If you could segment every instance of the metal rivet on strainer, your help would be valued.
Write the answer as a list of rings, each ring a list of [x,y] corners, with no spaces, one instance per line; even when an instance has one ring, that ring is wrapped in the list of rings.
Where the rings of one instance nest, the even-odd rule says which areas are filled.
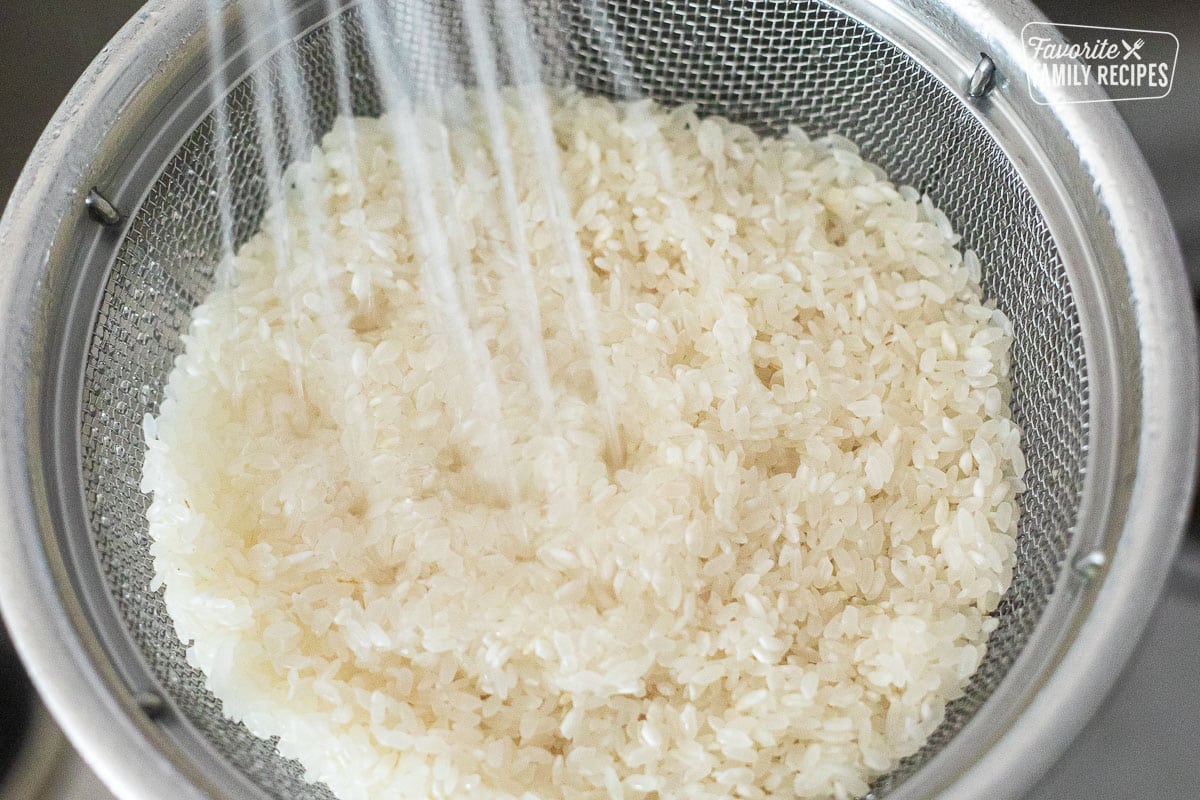
[[[995,72],[995,65],[992,59],[985,53],[980,53],[980,59],[970,80],[968,88],[968,95],[972,98],[981,98],[988,94],[994,86]]]
[[[85,198],[85,204],[92,219],[106,226],[112,226],[120,223],[122,216],[117,209],[97,188],[93,187]]]
[[[145,691],[137,694],[135,700],[138,706],[146,716],[152,719],[158,718],[168,709],[165,700],[161,694],[153,691]]]
[[[1107,557],[1105,553],[1097,550],[1086,553],[1075,560],[1072,566],[1076,573],[1089,580],[1095,577],[1107,564]]]

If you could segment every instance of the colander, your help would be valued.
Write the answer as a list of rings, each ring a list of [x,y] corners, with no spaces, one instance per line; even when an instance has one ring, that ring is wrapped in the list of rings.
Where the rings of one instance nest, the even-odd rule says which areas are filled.
[[[598,0],[606,25],[586,3],[528,1],[547,79],[597,93],[616,93],[611,54],[622,53],[624,78],[664,104],[690,102],[771,133],[791,125],[849,136],[896,180],[930,194],[985,265],[984,289],[1014,322],[1012,413],[1022,429],[1028,464],[1015,572],[982,666],[926,746],[873,786],[874,798],[1012,798],[1020,795],[1063,749],[1106,693],[1138,638],[1165,578],[1187,510],[1197,445],[1196,337],[1183,270],[1164,207],[1120,119],[1106,102],[1040,105],[1029,96],[1020,27],[1042,16],[1023,2],[815,0]],[[251,25],[236,7],[226,9],[220,48],[209,47],[203,2],[155,0],[101,54],[62,107],[28,164],[0,227],[2,322],[0,572],[3,609],[37,684],[79,749],[117,793],[127,798],[330,798],[264,741],[227,719],[186,656],[151,579],[144,495],[139,491],[143,414],[155,412],[191,310],[208,292],[221,248],[221,198],[228,200],[238,242],[256,230],[267,201],[254,81],[268,94],[279,92],[280,46],[301,66],[317,136],[337,115],[331,16],[341,16],[355,112],[381,112],[356,1],[294,0],[284,14]],[[470,61],[456,1],[409,0],[398,35],[423,85],[436,88]],[[230,181],[221,180],[214,122],[214,74],[229,125]]]

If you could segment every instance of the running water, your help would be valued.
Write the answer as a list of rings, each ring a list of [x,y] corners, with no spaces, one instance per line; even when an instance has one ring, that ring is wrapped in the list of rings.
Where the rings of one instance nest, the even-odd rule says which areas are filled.
[[[554,396],[547,364],[533,265],[528,250],[500,75],[506,74],[514,87],[523,123],[540,167],[536,182],[541,186],[558,253],[570,276],[561,289],[573,331],[585,348],[598,407],[604,422],[608,462],[619,467],[625,457],[590,278],[592,273],[579,244],[566,188],[562,184],[558,153],[533,36],[519,0],[459,0],[467,42],[451,44],[448,31],[441,26],[443,9],[424,1],[364,0],[358,7],[369,62],[404,177],[405,203],[421,260],[420,283],[436,332],[464,365],[472,399],[465,401],[494,464],[489,471],[517,501],[512,438],[501,423],[503,405],[486,338],[472,326],[476,277],[462,247],[462,232],[452,206],[458,189],[444,125],[455,124],[454,103],[455,94],[447,84],[456,84],[467,105],[475,102],[487,123],[489,149],[498,174],[495,235],[507,246],[510,272],[502,283],[529,384],[543,420],[553,419]],[[280,155],[304,162],[320,132],[313,119],[304,74],[291,42],[295,36],[286,0],[238,0],[246,13],[254,61],[260,64],[251,88],[262,154],[266,200],[273,211],[266,222],[278,264],[289,264],[291,251],[306,239],[321,290],[320,307],[326,315],[341,311],[332,281],[343,265],[329,263],[329,220],[323,219],[317,196],[300,185],[302,231],[283,212],[287,179],[295,180]],[[235,245],[229,122],[223,102],[217,101],[213,117],[223,264],[230,262]],[[355,109],[345,4],[340,0],[325,0],[337,115],[350,117]],[[293,321],[296,309],[288,309],[279,348],[291,367],[297,392],[303,394],[303,358]],[[226,61],[221,0],[206,0],[213,65]],[[463,94],[464,76],[453,73],[463,43],[473,76],[471,93]],[[219,67],[214,67],[213,94],[215,101],[229,91]],[[360,162],[354,158],[349,180],[359,201],[366,177],[352,173]],[[282,273],[279,279],[290,289],[294,277]]]
[[[544,426],[553,426],[554,394],[550,378],[534,272],[528,248],[507,121],[505,117],[495,49],[481,0],[461,0],[460,7],[466,27],[474,72],[476,92],[487,124],[490,149],[499,177],[500,201],[508,236],[514,274],[504,283],[510,307],[518,311],[512,317],[520,327],[519,338],[529,379],[537,399],[539,415]],[[570,473],[570,456],[565,438],[554,437],[558,466],[547,475],[552,491],[561,491],[564,485],[576,504],[580,501],[577,482],[560,480],[560,476]]]
[[[467,29],[478,94],[488,127],[492,154],[499,174],[503,208],[508,228],[508,236],[515,268],[515,280],[507,283],[516,290],[510,293],[514,307],[523,311],[515,317],[522,322],[521,339],[531,380],[539,402],[541,414],[547,418],[552,414],[553,395],[542,336],[542,326],[532,266],[529,256],[517,189],[507,125],[503,113],[495,53],[480,0],[461,0],[461,7]]]
[[[624,37],[612,23],[601,0],[584,0],[584,9],[618,97],[628,106],[626,112],[632,121],[640,121],[646,144],[650,149],[657,148],[661,156],[654,161],[664,190],[662,197],[681,242],[686,264],[694,274],[710,305],[719,310],[719,317],[712,323],[731,332],[748,330],[749,326],[745,308],[731,299],[732,288],[726,279],[727,271],[719,264],[679,190],[662,132],[656,125],[648,122],[646,112],[649,108],[639,86],[636,70],[625,52]],[[751,338],[743,335],[730,337],[737,346],[737,362],[744,386],[754,387],[754,361]]]
[[[351,72],[349,60],[349,43],[340,0],[326,0],[326,8],[330,17],[329,26],[331,54],[338,115],[345,120],[353,119],[355,105],[351,79]],[[348,141],[352,158],[349,164],[351,199],[356,206],[361,206],[365,195],[365,185],[359,167],[361,157],[356,127],[347,124]]]
[[[272,42],[278,66],[279,84],[286,137],[292,157],[301,162],[307,160],[315,143],[315,124],[303,82],[304,76],[294,48],[285,45],[295,37],[286,0],[258,0],[265,5],[266,19],[278,21],[271,29],[279,34]],[[314,186],[298,185],[297,189],[302,202],[304,221],[303,233],[308,243],[308,250],[315,258],[314,269],[322,296],[322,312],[327,315],[335,311],[329,255],[329,240],[328,223],[323,217],[320,198]],[[293,181],[299,181],[304,177],[293,172]]]
[[[504,487],[514,507],[517,499],[516,472],[513,468],[512,442],[502,423],[501,398],[488,349],[471,328],[458,276],[463,272],[453,261],[456,248],[445,230],[436,200],[447,192],[443,182],[453,180],[453,176],[429,169],[431,161],[445,165],[445,159],[428,150],[428,137],[422,129],[421,115],[436,124],[443,121],[436,111],[434,92],[438,87],[415,85],[410,76],[421,74],[414,64],[404,64],[400,59],[411,56],[412,43],[400,39],[385,8],[372,0],[364,0],[361,9],[368,47],[404,181],[406,204],[422,261],[420,272],[424,295],[432,306],[431,320],[440,324],[453,349],[467,366],[466,380],[474,380],[475,405],[480,409],[481,436],[488,442],[491,481]]]
[[[345,301],[335,287],[336,277],[344,265],[332,263],[333,220],[328,219],[324,211],[316,175],[309,171],[288,171],[275,167],[274,171],[295,183],[302,208],[302,236],[308,241],[306,251],[314,258],[313,269],[319,293],[319,304],[310,299],[305,304],[318,306],[317,313],[327,320],[322,327],[332,333],[328,340],[330,367],[339,374],[341,384],[350,388],[353,396],[361,395],[362,380],[352,367],[355,342]],[[287,0],[257,0],[264,28],[278,33],[268,43],[277,67],[279,78],[277,84],[288,148],[296,162],[306,162],[318,138],[318,124],[304,79],[304,71],[293,47],[287,46],[298,34],[291,22]],[[345,33],[340,14],[334,13],[329,24],[337,113],[350,118],[353,108],[346,54]],[[347,408],[340,420],[348,451],[362,456],[351,460],[355,470],[365,473],[370,470],[370,447],[375,435],[368,416]],[[356,153],[349,168],[352,197],[360,203],[364,192]],[[288,231],[288,243],[300,238],[296,232]],[[331,12],[337,10],[337,0],[332,0]],[[353,127],[349,127],[354,145]]]
[[[518,198],[508,130],[500,97],[500,85],[497,76],[496,54],[486,24],[480,0],[462,0],[461,4],[481,105],[487,120],[488,135],[491,139],[492,153],[500,180],[500,192],[517,278],[507,284],[515,288],[512,299],[517,313],[513,316],[521,324],[521,340],[527,359],[527,366],[543,415],[552,414],[553,396],[546,361],[546,350],[541,338],[541,318],[524,226],[521,220],[521,202]]]
[[[551,223],[556,232],[559,246],[568,266],[575,298],[576,328],[584,339],[597,396],[597,402],[604,419],[609,463],[614,469],[623,464],[626,458],[625,445],[618,427],[615,403],[608,375],[607,361],[600,340],[597,307],[590,285],[590,270],[580,247],[566,190],[562,183],[558,149],[554,136],[535,43],[530,33],[525,13],[520,0],[495,0],[496,17],[509,68],[521,105],[521,109],[540,167],[540,176]]]
[[[220,258],[215,275],[215,284],[218,289],[227,289],[232,279],[232,263],[234,252],[234,231],[232,207],[232,188],[229,145],[232,137],[225,100],[229,89],[223,67],[225,63],[225,37],[221,0],[206,0],[206,18],[212,76],[210,88],[213,105],[213,155],[217,172],[216,185],[211,191],[217,201],[221,242]]]
[[[262,224],[270,231],[276,264],[289,264],[293,233],[284,203],[284,165],[281,157],[285,151],[292,154],[297,152],[296,143],[281,137],[275,112],[276,98],[269,81],[270,73],[263,69],[251,79],[255,117],[258,129],[267,200],[267,212]],[[295,327],[295,320],[298,309],[291,307],[283,315],[283,337],[280,342],[281,356],[288,363],[295,389],[299,396],[304,397],[303,372],[303,354]],[[255,60],[265,62],[271,57],[277,37],[260,36],[253,36],[252,50]],[[254,0],[247,13],[251,31],[258,27],[255,22],[270,18],[269,6],[263,5],[271,0]],[[293,277],[287,270],[280,276],[287,288],[286,296],[293,297]],[[294,126],[285,125],[282,135],[287,138]]]

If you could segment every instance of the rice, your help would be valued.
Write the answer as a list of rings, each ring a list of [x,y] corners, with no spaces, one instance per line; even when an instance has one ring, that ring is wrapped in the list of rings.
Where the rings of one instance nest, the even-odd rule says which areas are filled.
[[[1008,408],[1009,321],[980,297],[978,259],[960,254],[950,222],[928,199],[893,184],[838,136],[811,141],[799,130],[771,139],[716,117],[564,93],[551,98],[552,119],[579,244],[586,260],[607,397],[599,397],[568,261],[555,232],[533,145],[515,97],[504,101],[537,314],[518,305],[521,249],[511,246],[482,112],[449,122],[422,115],[424,145],[446,146],[455,189],[435,194],[461,287],[461,306],[487,370],[468,358],[430,292],[421,235],[409,218],[403,173],[385,120],[341,118],[309,159],[289,169],[290,192],[228,265],[224,284],[196,308],[157,418],[147,417],[144,475],[157,578],[179,635],[225,710],[346,800],[369,798],[852,798],[922,745],[983,659],[993,612],[1011,580],[1024,458]],[[544,343],[545,365],[529,352],[531,319]],[[604,401],[610,404],[622,447],[613,451]]]

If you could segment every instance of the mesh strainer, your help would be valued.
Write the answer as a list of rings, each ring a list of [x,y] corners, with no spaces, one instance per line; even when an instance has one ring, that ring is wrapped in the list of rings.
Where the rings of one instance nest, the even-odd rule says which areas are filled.
[[[1163,581],[1186,510],[1197,435],[1194,332],[1182,271],[1162,204],[1116,115],[1105,104],[1044,107],[1031,102],[1018,30],[1038,14],[1017,2],[998,10],[967,0],[922,0],[905,9],[853,0],[746,0],[739,2],[599,0],[640,91],[669,104],[688,101],[770,132],[797,122],[812,133],[838,132],[852,138],[895,179],[930,194],[986,265],[985,290],[1015,323],[1013,412],[1024,433],[1029,470],[1019,537],[1019,562],[984,664],[925,748],[875,784],[877,797],[1016,797],[1060,751],[1106,692],[1143,626]],[[0,228],[3,275],[3,508],[0,562],[5,613],[48,701],[89,760],[118,792],[132,798],[329,798],[324,788],[303,783],[298,767],[225,717],[184,654],[158,594],[150,591],[140,421],[156,408],[191,309],[208,291],[220,242],[216,153],[203,3],[157,0],[102,55],[65,104],[31,160]],[[233,130],[231,199],[239,241],[255,231],[267,202],[252,81],[277,87],[278,57],[255,61],[257,30],[229,11],[224,107]],[[551,78],[597,93],[614,93],[609,47],[581,3],[529,3]],[[295,0],[291,49],[304,71],[318,136],[337,114],[328,0]],[[416,71],[432,86],[449,73],[445,59],[466,61],[456,2],[423,3],[403,33],[415,43],[450,42],[449,50],[414,46]],[[342,5],[356,113],[380,112],[355,2]]]

